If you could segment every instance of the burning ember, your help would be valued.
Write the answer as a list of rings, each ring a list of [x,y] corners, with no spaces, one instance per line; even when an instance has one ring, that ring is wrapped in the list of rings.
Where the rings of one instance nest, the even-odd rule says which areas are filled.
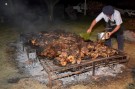
[[[114,49],[108,47],[101,43],[93,42],[92,41],[86,42],[79,36],[73,33],[65,32],[57,32],[53,31],[55,32],[41,32],[37,34],[29,36],[32,37],[29,40],[32,45],[37,47],[41,49],[38,55],[42,57],[46,57],[52,59],[54,59],[54,63],[62,66],[66,66],[68,64],[80,64],[82,61],[83,60],[89,59],[94,60],[98,58],[105,58],[113,56],[118,54],[118,51]]]

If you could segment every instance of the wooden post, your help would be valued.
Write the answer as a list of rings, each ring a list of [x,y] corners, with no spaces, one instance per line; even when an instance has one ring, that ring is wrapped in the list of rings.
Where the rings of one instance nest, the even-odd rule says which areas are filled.
[[[85,0],[84,5],[84,16],[86,16],[86,12],[87,8],[86,0]]]

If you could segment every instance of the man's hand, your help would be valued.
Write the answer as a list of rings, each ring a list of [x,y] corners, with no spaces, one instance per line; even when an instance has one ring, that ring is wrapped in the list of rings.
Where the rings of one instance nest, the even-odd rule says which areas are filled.
[[[107,32],[106,35],[106,39],[109,39],[112,34],[112,32]]]
[[[107,32],[109,37],[112,35],[112,32]]]
[[[93,20],[88,30],[87,31],[88,34],[91,33],[91,32],[93,28],[96,24],[97,23],[96,20]]]
[[[88,34],[91,33],[91,29],[88,29],[87,32]]]

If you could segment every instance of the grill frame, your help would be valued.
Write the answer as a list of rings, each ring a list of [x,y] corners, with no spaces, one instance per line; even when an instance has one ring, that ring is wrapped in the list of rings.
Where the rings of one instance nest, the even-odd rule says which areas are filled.
[[[92,71],[92,76],[95,76],[95,69],[101,66],[105,66],[112,67],[117,64],[124,64],[128,63],[129,59],[126,53],[121,52],[119,55],[109,57],[105,58],[98,58],[94,60],[84,60],[80,63],[82,64],[70,64],[64,67],[56,66],[58,65],[53,64],[53,61],[51,60],[44,59],[40,59],[40,61],[45,71],[47,72],[49,81],[49,85],[51,88],[54,81],[58,82],[56,80],[66,77],[72,76],[73,75],[80,74],[85,72]],[[62,74],[61,76],[61,73],[66,72],[68,72],[69,71],[71,72],[67,74]]]

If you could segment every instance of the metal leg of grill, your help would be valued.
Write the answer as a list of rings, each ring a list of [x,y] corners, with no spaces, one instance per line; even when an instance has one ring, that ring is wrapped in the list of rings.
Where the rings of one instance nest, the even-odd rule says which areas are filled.
[[[92,65],[93,67],[92,72],[92,76],[96,75],[95,74],[95,62],[93,62]]]

